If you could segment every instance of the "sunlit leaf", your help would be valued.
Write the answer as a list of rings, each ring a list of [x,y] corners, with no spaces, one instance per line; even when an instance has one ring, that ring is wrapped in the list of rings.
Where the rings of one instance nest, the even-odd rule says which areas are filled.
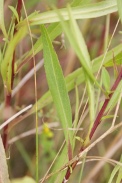
[[[9,6],[10,9],[13,13],[16,18],[18,23],[19,23],[19,17],[17,11],[13,6]]]
[[[71,144],[72,143],[72,139],[73,133],[74,132],[68,131],[68,128],[72,127],[72,117],[70,103],[66,86],[64,78],[61,67],[59,63],[58,58],[51,43],[48,33],[45,27],[43,26],[41,26],[42,39],[43,45],[44,64],[45,67],[46,75],[50,91],[55,105],[60,119],[63,127],[67,145],[69,145],[69,139]]]
[[[121,21],[122,24],[122,0],[117,0],[117,5],[119,14]]]
[[[11,180],[11,183],[36,183],[36,181],[35,181],[30,177],[26,176],[22,178],[19,178]]]
[[[6,51],[5,55],[1,64],[1,72],[5,87],[6,87],[8,92],[11,93],[11,86],[12,70],[12,62],[13,54],[15,50],[15,48],[20,41],[22,39],[23,39],[27,32],[27,29],[25,28],[21,28],[23,29],[20,29],[10,41],[6,50]]]
[[[0,28],[2,31],[6,39],[8,37],[7,34],[5,27],[4,20],[4,1],[2,0],[0,0]]]
[[[81,6],[73,7],[72,10],[72,14],[74,18],[75,19],[79,19],[94,18],[106,15],[117,11],[117,4],[115,0],[106,0],[108,1],[104,1],[97,3],[92,3],[85,6]],[[38,14],[29,19],[30,26],[31,25],[37,25],[44,24],[48,23],[59,22],[60,20],[55,11],[53,10],[51,11],[50,11]],[[59,10],[59,12],[62,16],[64,20],[68,20],[69,18],[67,8],[62,8],[64,9]],[[25,20],[21,22],[20,22],[17,27],[19,28],[20,27],[26,25],[26,20]]]
[[[106,91],[109,92],[110,90],[110,77],[108,72],[103,66],[102,70],[102,74],[101,74],[103,85],[104,86]]]
[[[115,91],[112,92],[114,92],[110,101],[109,102],[105,111],[106,112],[109,110],[110,111],[114,108],[118,101],[118,99],[122,91],[122,82],[121,80],[118,86]]]
[[[118,175],[116,182],[116,183],[120,183],[122,179],[122,165],[119,170]],[[122,163],[122,156],[121,154],[120,162]]]

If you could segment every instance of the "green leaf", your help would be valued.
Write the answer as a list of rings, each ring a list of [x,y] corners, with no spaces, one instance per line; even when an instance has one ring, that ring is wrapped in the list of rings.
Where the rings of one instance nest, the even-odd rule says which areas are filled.
[[[112,92],[114,92],[110,101],[109,102],[105,111],[105,113],[108,112],[109,109],[109,112],[114,108],[118,101],[119,96],[121,95],[122,89],[122,82],[121,80],[118,86],[115,91]]]
[[[87,91],[89,99],[90,123],[90,128],[91,128],[94,121],[95,114],[94,107],[95,106],[94,101],[94,83],[96,83],[96,79],[95,79],[93,74],[91,62],[89,53],[87,49],[87,46],[85,42],[82,34],[81,31],[80,31],[75,19],[73,17],[72,12],[70,8],[71,7],[68,7],[69,17],[69,21],[68,23],[63,20],[61,16],[58,12],[57,10],[57,12],[61,20],[62,27],[67,36],[69,41],[71,44],[71,45],[75,51],[75,52],[79,58],[80,61],[83,68],[83,72],[84,72],[87,89]]]
[[[85,77],[84,75],[83,68],[80,68],[76,70],[67,76],[65,79],[68,92],[75,88],[77,86],[85,81]],[[103,64],[106,65],[108,64],[106,63],[109,63],[109,67],[112,66],[113,66],[113,61],[112,63],[113,57],[113,53],[114,51],[115,61],[116,59],[117,58],[121,56],[119,55],[122,55],[121,51],[122,45],[122,44],[119,44],[119,45],[110,50],[107,54]],[[40,110],[52,102],[52,97],[50,93],[50,91],[46,92],[38,101],[38,110]],[[93,67],[93,71],[95,74],[98,70],[102,60],[103,60],[104,55],[102,55],[98,57],[93,60],[92,59]],[[35,113],[36,109],[35,104],[34,104],[31,110],[27,112],[27,113],[24,117],[23,115],[23,119],[33,113]]]
[[[14,15],[17,20],[18,24],[19,22],[19,17],[17,11],[13,6],[9,6],[10,10],[12,11]]]
[[[70,145],[72,142],[73,133],[72,131],[68,131],[68,128],[72,127],[72,117],[70,103],[66,86],[64,78],[61,67],[58,60],[57,56],[52,45],[47,31],[45,27],[43,26],[41,26],[42,39],[43,45],[44,63],[46,74],[47,79],[50,91],[55,105],[60,119],[64,130],[65,140],[66,138],[67,145],[69,145],[69,139],[70,141]]]
[[[72,10],[72,16],[73,14],[74,19],[81,19],[94,18],[103,16],[117,11],[117,4],[115,0],[106,0],[108,1],[104,1],[97,3],[92,3],[85,6],[81,6],[73,7]],[[51,11],[50,11],[38,14],[29,19],[30,26],[31,25],[37,25],[49,23],[58,22],[60,21],[59,17],[58,17],[56,12],[53,10]],[[64,20],[68,20],[69,18],[68,12],[66,7],[62,9],[58,10],[61,15],[62,16]],[[26,19],[19,23],[17,27],[20,28],[22,26],[26,25]]]
[[[116,182],[116,183],[120,183],[122,179],[122,165],[119,170],[118,175]],[[122,163],[122,156],[121,154],[120,162]]]
[[[2,31],[6,39],[8,37],[7,34],[5,27],[4,20],[4,1],[2,0],[0,0],[0,28]]]
[[[36,181],[35,181],[30,177],[26,176],[22,178],[19,178],[11,180],[11,183],[36,183]]]
[[[20,29],[14,36],[10,41],[8,44],[8,46],[5,53],[5,56],[1,64],[1,72],[4,83],[4,84],[6,87],[8,92],[11,93],[11,86],[12,70],[12,62],[13,54],[15,50],[15,48],[20,41],[22,39],[23,39],[27,32],[27,28],[23,27],[25,28]]]
[[[90,79],[96,83],[96,79],[95,79],[93,74],[92,71],[90,60],[90,59],[87,49],[85,42],[79,30],[75,21],[75,20],[72,19],[72,22],[71,24],[71,21],[67,22],[63,19],[62,15],[57,11],[56,11],[58,15],[61,22],[62,27],[70,43],[78,57],[82,65],[83,69],[89,77]],[[70,12],[69,18],[71,18],[71,14]],[[74,26],[72,26],[72,24],[73,23]]]
[[[116,165],[112,172],[109,180],[108,183],[113,183],[113,180],[115,176],[117,173],[118,171],[118,177],[116,183],[120,183],[122,179],[122,174],[119,173],[122,173],[122,166],[118,165]],[[121,163],[122,161],[122,155],[120,161]],[[119,182],[119,180],[120,180],[120,181]]]
[[[73,2],[71,4],[72,7],[83,5],[89,4],[88,3],[92,0],[73,0]]]
[[[20,58],[20,60],[18,60],[19,64],[21,60],[21,62],[20,66],[18,68],[17,73],[19,69],[27,62],[34,56],[33,53],[33,48],[34,50],[34,54],[36,54],[40,51],[41,51],[43,47],[42,42],[42,40],[41,35],[40,37],[36,42],[31,50],[25,54],[23,58]],[[47,29],[49,35],[51,40],[53,40],[60,34],[61,34],[62,29],[61,28],[60,24],[58,23],[54,23],[50,25],[49,26]]]
[[[114,117],[114,115],[106,115],[108,116],[104,116],[100,119],[103,120],[109,119]]]
[[[104,86],[106,91],[109,93],[110,89],[110,77],[108,72],[103,66],[102,70],[102,74],[101,74],[103,85]]]
[[[122,24],[122,0],[117,0],[117,5],[119,14],[121,21]]]

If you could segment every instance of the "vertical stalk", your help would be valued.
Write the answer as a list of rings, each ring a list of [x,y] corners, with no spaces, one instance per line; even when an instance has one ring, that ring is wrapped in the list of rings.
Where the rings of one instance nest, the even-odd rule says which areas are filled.
[[[107,99],[105,99],[104,103],[96,118],[96,121],[95,119],[94,124],[92,128],[90,133],[89,138],[91,140],[93,136],[97,129],[97,128],[99,125],[106,109],[108,104],[111,99],[114,92],[118,86],[122,78],[122,66],[121,68],[117,78],[116,79],[111,89],[111,93],[109,95]],[[66,183],[69,179],[71,175],[71,168],[73,172],[73,170],[74,170],[76,166],[79,161],[78,159],[77,161],[76,161],[73,163],[72,164],[70,167],[68,167],[67,171],[63,180],[62,183]],[[85,150],[85,149],[88,145],[87,143],[85,147],[85,145],[81,146],[79,153],[80,153]]]
[[[11,93],[9,93],[5,91],[5,106],[4,110],[8,112],[9,112],[9,110],[11,106],[11,97],[12,99]],[[8,125],[6,125],[3,130],[3,136],[2,134],[3,143],[5,150],[7,150],[8,144]],[[12,66],[12,70],[11,85],[11,89],[13,88],[14,78],[14,73],[15,57],[15,52],[14,50],[12,62],[11,68]],[[23,0],[18,0],[17,8],[17,12],[20,20],[21,15],[22,1]],[[5,115],[4,118],[5,122],[9,117],[9,116],[6,117]],[[16,28],[15,28],[14,29],[14,36],[17,31]],[[16,27],[17,21],[16,19],[15,22],[15,26]]]

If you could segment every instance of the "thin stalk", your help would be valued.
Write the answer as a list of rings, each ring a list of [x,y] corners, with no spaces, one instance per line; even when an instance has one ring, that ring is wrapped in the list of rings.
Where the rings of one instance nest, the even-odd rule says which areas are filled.
[[[8,129],[8,125],[6,125],[3,130],[3,134],[2,139],[3,139],[3,143],[5,150],[7,150],[8,144],[8,131],[7,131]],[[8,110],[10,108],[11,104],[11,97],[12,99],[11,93],[5,92],[5,111],[6,109]],[[15,52],[14,50],[12,62],[12,67],[11,65],[12,69],[12,73],[11,84],[11,88],[13,88],[14,76],[14,72],[15,58]],[[22,2],[21,0],[18,0],[17,9],[18,14],[19,16],[19,20],[21,15]],[[14,31],[14,36],[17,30],[15,28]],[[17,20],[15,20],[15,27],[17,23]],[[7,119],[8,118],[4,117],[5,119],[4,118],[5,122]]]
[[[111,89],[111,93],[109,95],[107,99],[105,99],[104,103],[96,118],[96,121],[95,119],[94,124],[92,128],[90,133],[89,138],[91,140],[94,134],[98,127],[98,126],[100,123],[106,109],[108,104],[111,99],[114,92],[118,86],[122,78],[122,66],[119,73],[119,74],[114,83]],[[66,174],[63,181],[62,182],[62,183],[66,183],[69,179],[71,175],[71,168],[73,172],[73,170],[74,170],[76,166],[79,161],[79,159],[75,161],[75,163],[74,161],[70,167],[68,167]],[[85,144],[85,141],[84,144],[80,149],[79,153],[83,152],[86,148],[87,148],[88,144]]]
[[[37,84],[36,69],[36,64],[34,55],[35,55],[33,44],[33,42],[31,30],[30,28],[27,14],[24,2],[24,0],[22,0],[22,2],[25,14],[27,20],[27,24],[28,28],[31,41],[32,49],[33,60],[34,70],[34,82],[35,86],[34,84],[35,94],[35,102],[36,106],[35,104],[36,112],[35,118],[36,124],[35,122],[36,134],[36,182],[38,183],[39,181],[39,144],[38,129],[38,125],[39,127],[38,122],[38,117],[37,110],[38,112],[37,97]]]

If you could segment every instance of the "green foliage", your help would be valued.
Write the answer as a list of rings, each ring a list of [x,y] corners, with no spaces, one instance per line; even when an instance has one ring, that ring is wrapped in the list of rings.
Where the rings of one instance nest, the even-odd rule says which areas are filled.
[[[109,93],[110,89],[110,77],[108,72],[103,66],[102,71],[102,76],[101,74],[103,85],[104,86],[107,93]]]
[[[43,45],[44,63],[46,74],[47,79],[49,87],[54,103],[55,103],[58,114],[63,127],[64,132],[67,144],[69,147],[69,143],[72,144],[73,136],[71,135],[73,135],[71,131],[68,131],[68,129],[72,127],[72,117],[70,103],[68,95],[64,78],[61,68],[59,63],[58,58],[51,43],[51,41],[48,35],[47,31],[44,26],[41,26],[42,39]]]
[[[1,72],[4,84],[7,89],[8,93],[11,93],[11,89],[12,75],[12,64],[13,54],[15,50],[15,48],[20,41],[24,38],[27,33],[27,28],[23,27],[25,28],[20,29],[10,41],[8,44],[5,54],[5,55],[2,61],[1,66]]]
[[[73,7],[72,10],[72,14],[75,20],[76,19],[81,19],[94,18],[106,15],[117,11],[117,7],[116,2],[115,0],[112,1],[108,0],[109,1],[104,1],[97,3],[92,3],[85,6],[81,6]],[[60,20],[55,11],[53,9],[52,11],[48,11],[43,13],[32,16],[29,20],[30,25],[37,25],[49,23],[59,22]],[[67,8],[63,8],[65,9],[58,10],[61,15],[63,16],[64,20],[68,20],[69,18],[69,17],[68,13]],[[19,28],[26,25],[26,20],[24,20],[20,22],[17,27]]]
[[[122,1],[121,0],[117,0],[117,5],[120,18],[121,20],[121,24],[122,22]]]
[[[116,183],[120,183],[122,178],[122,174],[120,174],[122,171],[122,166],[118,165],[116,165],[112,172],[109,180],[108,183],[112,183],[115,177],[115,176],[117,173],[118,171],[118,176],[116,182]],[[120,162],[122,162],[122,158],[121,156]]]
[[[25,177],[12,180],[11,183],[36,183],[31,177],[25,176]]]
[[[0,28],[2,31],[6,39],[8,38],[8,36],[5,28],[4,17],[4,1],[2,0],[0,0]]]
[[[108,96],[107,100],[110,100],[103,115],[98,122],[102,122],[110,118],[116,118],[117,123],[121,124],[119,114],[114,113],[115,105],[119,108],[118,101],[122,92],[122,81],[116,82],[118,85],[113,92],[110,85],[117,80],[112,75],[108,68],[116,69],[117,74],[122,63],[122,44],[118,42],[118,33],[114,30],[113,42],[108,47],[109,37],[112,29],[114,24],[114,18],[109,22],[110,14],[118,11],[120,18],[122,22],[122,0],[93,1],[89,0],[74,0],[63,8],[58,9],[54,8],[50,10],[49,1],[37,1],[32,0],[30,3],[26,2],[24,12],[21,10],[21,16],[19,17],[18,9],[14,8],[14,4],[8,8],[12,11],[12,18],[9,26],[4,24],[4,1],[0,0],[0,27],[1,31],[0,36],[1,45],[0,50],[0,68],[5,90],[5,108],[1,110],[3,114],[2,122],[8,119],[8,108],[12,108],[12,115],[17,109],[18,105],[26,105],[33,102],[33,106],[29,111],[15,119],[15,122],[20,121],[35,112],[37,116],[37,111],[41,110],[41,116],[39,122],[46,118],[50,123],[57,118],[57,113],[61,125],[59,134],[55,138],[55,134],[59,129],[51,128],[46,124],[42,125],[39,141],[39,149],[34,150],[33,159],[30,158],[30,152],[26,151],[23,144],[19,141],[15,143],[27,167],[27,173],[34,177],[36,168],[36,174],[38,174],[38,162],[40,167],[39,172],[40,180],[43,176],[41,183],[46,179],[51,170],[52,174],[49,175],[47,182],[51,183],[56,182],[61,183],[68,169],[72,176],[71,182],[77,179],[80,183],[82,176],[89,173],[84,174],[85,158],[83,160],[83,165],[81,169],[81,176],[77,171],[76,166],[76,178],[72,167],[73,157],[74,153],[79,156],[79,148],[82,152],[91,142],[90,133],[94,126],[95,120],[101,111],[98,107],[100,102],[104,102],[102,92]],[[21,77],[34,65],[30,62],[33,58],[37,63],[42,56],[41,50],[43,49],[44,67],[49,90],[47,90],[46,82],[43,83],[42,75],[40,81],[40,75],[43,69],[43,66],[35,79],[39,87],[35,84],[35,90],[39,88],[38,92],[38,96],[34,95],[33,91],[28,83],[25,87],[29,86],[27,91],[22,88],[26,94],[27,104],[22,97],[21,92],[12,101],[12,82],[16,86],[17,82],[21,81]],[[77,58],[72,69],[72,63],[67,66],[70,71],[64,78],[65,70],[58,58],[58,53],[60,59],[61,54],[66,52],[69,45],[71,46]],[[121,158],[119,163],[115,167],[110,175],[108,175],[109,183],[113,181],[117,177],[116,182],[119,183],[122,178]],[[5,154],[4,152],[1,160],[0,171],[3,167],[1,165],[5,166],[5,171],[2,171],[3,176],[9,183],[6,162]],[[12,179],[10,183],[18,183],[35,182],[31,177],[24,177],[19,179]],[[58,41],[66,42],[66,50],[59,48],[56,44],[56,50],[52,44],[57,37]],[[96,141],[99,140],[100,136],[106,129],[102,123],[98,132]],[[99,50],[92,61],[90,57],[92,49]],[[22,130],[31,124],[34,120],[30,118],[29,124],[24,123]],[[26,45],[21,49],[21,41],[24,37]],[[38,139],[38,126],[36,122],[36,136]],[[108,22],[104,26],[104,21],[107,14]],[[3,129],[3,136],[9,131]],[[112,137],[108,138],[108,142],[114,141]],[[72,60],[69,53],[67,59],[63,60]],[[55,0],[55,4],[59,6],[60,2]],[[44,12],[35,11],[36,8],[40,9]],[[31,38],[31,46],[28,35],[28,31]],[[11,99],[6,103],[8,95]],[[24,137],[20,134],[16,139]],[[95,35],[99,33],[101,37],[99,38]],[[18,100],[19,96],[23,99],[20,101]],[[94,48],[97,42],[98,48]],[[64,139],[64,145],[60,145]],[[79,128],[84,129],[81,133]],[[2,142],[0,146],[3,151]],[[86,93],[83,91],[86,86]],[[26,19],[22,17],[26,14]],[[77,59],[81,63],[78,65]],[[119,138],[116,131],[117,140]],[[37,103],[34,102],[38,97]],[[93,144],[94,152],[96,150]],[[41,36],[40,33],[40,25],[41,27]],[[111,93],[112,97],[108,97]],[[67,162],[71,160],[69,165]],[[99,24],[100,20],[103,23]],[[86,160],[87,158],[87,150],[86,153]],[[96,20],[93,22],[92,18]],[[29,32],[27,28],[29,25]],[[41,87],[42,92],[39,91]],[[64,168],[67,163],[68,166]],[[94,26],[96,29],[94,32]],[[114,39],[115,35],[116,43]],[[35,156],[37,156],[35,162]],[[14,101],[16,101],[14,106]],[[104,142],[106,147],[106,142]]]

